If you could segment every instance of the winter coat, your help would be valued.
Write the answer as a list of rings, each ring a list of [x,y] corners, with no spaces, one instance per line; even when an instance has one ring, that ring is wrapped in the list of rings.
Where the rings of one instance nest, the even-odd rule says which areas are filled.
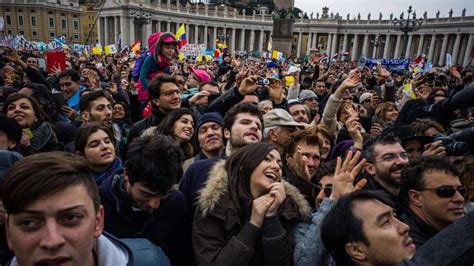
[[[132,201],[129,195],[125,190],[124,185],[124,178],[120,175],[116,175],[105,180],[99,189],[101,199],[101,203],[104,207],[105,213],[104,230],[119,238],[146,238],[156,245],[162,248],[171,261],[172,265],[189,265],[192,259],[192,255],[190,241],[190,225],[186,224],[186,207],[183,195],[178,191],[172,190],[167,198],[162,200],[159,208],[152,211],[143,211],[133,208]]]
[[[141,136],[142,132],[148,128],[155,126],[156,126],[168,115],[159,110],[159,108],[154,105],[152,106],[153,110],[153,115],[145,118],[137,122],[131,127],[128,138],[127,143],[128,145],[132,142],[134,138],[139,137]]]
[[[241,266],[248,265],[292,265],[293,243],[292,230],[296,223],[309,217],[310,207],[298,190],[287,182],[283,181],[285,187],[287,198],[279,208],[278,215],[265,219],[261,229],[248,222],[242,222],[238,209],[230,199],[229,184],[229,179],[224,167],[224,161],[215,163],[205,187],[201,192],[193,225],[193,246],[197,265],[237,265]]]
[[[413,243],[416,245],[417,249],[421,247],[425,242],[437,234],[439,231],[434,228],[422,220],[408,207],[400,216],[400,220],[410,226],[409,233],[410,237],[413,239]]]

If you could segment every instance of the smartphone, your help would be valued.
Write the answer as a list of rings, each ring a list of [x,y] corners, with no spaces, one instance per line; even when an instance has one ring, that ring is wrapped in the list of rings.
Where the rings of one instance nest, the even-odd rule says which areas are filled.
[[[62,93],[53,93],[52,95],[53,99],[56,104],[57,108],[59,109],[63,106],[68,106],[67,102]]]

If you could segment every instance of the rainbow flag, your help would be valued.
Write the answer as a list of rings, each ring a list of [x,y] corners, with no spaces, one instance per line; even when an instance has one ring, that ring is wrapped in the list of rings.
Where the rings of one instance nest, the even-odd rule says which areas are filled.
[[[182,24],[179,28],[176,33],[176,38],[180,43],[180,45],[181,47],[187,44],[186,33],[184,24]]]

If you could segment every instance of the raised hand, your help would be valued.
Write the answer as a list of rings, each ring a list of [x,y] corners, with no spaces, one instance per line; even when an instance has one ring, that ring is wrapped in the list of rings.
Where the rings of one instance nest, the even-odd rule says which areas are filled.
[[[203,90],[204,91],[201,91],[192,96],[189,100],[189,104],[192,106],[203,105],[207,105],[208,103],[208,98],[211,93],[211,92]]]
[[[245,95],[254,93],[257,90],[258,86],[256,83],[257,83],[258,77],[256,76],[250,76],[245,78],[244,78],[241,83],[238,90],[241,95]]]
[[[333,189],[329,199],[338,200],[342,196],[349,193],[356,191],[362,188],[367,182],[367,180],[363,179],[359,181],[356,185],[353,184],[354,180],[357,175],[361,170],[366,163],[365,159],[360,160],[361,154],[358,150],[355,155],[352,151],[348,151],[347,155],[343,162],[341,158],[342,157],[338,157],[334,176],[333,181]]]
[[[265,217],[270,217],[276,215],[277,211],[281,204],[285,199],[286,197],[286,193],[285,188],[281,182],[275,182],[270,185],[270,190],[269,194],[274,200],[273,202],[268,209],[266,213]]]
[[[253,199],[252,214],[251,212],[250,223],[251,223],[256,226],[256,227],[261,228],[266,214],[268,210],[275,200],[275,197],[270,196],[270,194],[266,194],[254,200]]]
[[[377,65],[377,71],[379,75],[386,79],[391,77],[391,73],[382,65]]]

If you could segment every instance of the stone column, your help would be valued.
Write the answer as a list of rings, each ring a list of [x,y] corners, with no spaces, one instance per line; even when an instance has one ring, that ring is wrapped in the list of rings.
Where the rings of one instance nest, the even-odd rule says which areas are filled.
[[[105,17],[104,20],[104,43],[102,43],[103,46],[108,45],[109,45],[109,34],[110,36],[109,32],[108,21],[108,17]]]
[[[473,44],[474,34],[471,33],[469,36],[467,44],[465,53],[464,55],[463,66],[467,65],[471,57],[472,50],[473,48]]]
[[[261,52],[265,49],[261,48],[263,47],[263,43],[264,31],[262,30],[260,30],[260,32],[258,44],[258,51]]]
[[[231,52],[235,50],[236,50],[236,30],[235,28],[231,28],[231,35],[230,46],[230,50]]]
[[[166,31],[169,32],[171,31],[171,26],[170,21],[167,21],[166,26]]]
[[[339,44],[338,43],[338,37],[339,37],[337,33],[334,33],[332,38],[331,51],[331,56],[332,56],[339,52],[338,49]]]
[[[211,45],[213,49],[216,49],[216,45],[217,33],[217,28],[215,25],[213,28],[212,40],[211,38],[212,43]]]
[[[255,37],[255,30],[253,29],[252,28],[251,33],[250,39],[249,52],[256,50],[254,49]]]
[[[122,36],[122,45],[126,46],[131,44],[130,29],[129,18],[125,16],[121,16],[120,22],[121,26],[120,25]]]
[[[195,44],[199,44],[199,25],[195,24],[194,27],[194,42]]]
[[[436,34],[432,34],[432,36],[430,44],[428,59],[428,62],[433,63],[432,61],[433,61],[434,50],[436,41]]]
[[[358,60],[358,55],[355,53],[357,53],[358,45],[358,36],[359,38],[358,34],[354,34],[354,38],[352,50],[351,55],[351,59],[352,61],[357,60]]]
[[[452,57],[452,63],[453,65],[457,64],[457,60],[459,53],[461,37],[461,34],[459,33],[457,33],[454,45]]]
[[[302,38],[302,32],[298,32],[298,36],[297,51],[297,57],[300,57],[301,56],[301,52]]]
[[[389,34],[387,34],[386,37],[384,49],[383,54],[383,58],[388,58],[390,53],[390,48],[391,42],[390,44],[391,35]]]
[[[411,48],[413,37],[413,36],[411,33],[408,37],[408,39],[406,49],[405,58],[411,58],[410,56],[411,52]]]
[[[423,34],[421,34],[420,37],[418,46],[417,51],[417,52],[416,56],[421,55],[422,55],[423,51],[424,39],[425,35]]]
[[[446,53],[447,47],[449,36],[449,34],[444,34],[441,50],[440,55],[438,62],[438,64],[443,65],[445,64]]]
[[[313,44],[312,48],[318,48],[318,33],[314,33],[313,36]]]
[[[342,53],[347,52],[348,52],[348,42],[349,44],[348,40],[349,42],[348,38],[348,34],[346,34],[348,33],[344,34],[343,46],[342,51],[343,49]]]
[[[208,27],[206,24],[204,27],[204,35],[203,37],[204,43],[206,46],[207,49],[208,45]]]
[[[157,32],[161,32],[161,21],[157,21],[156,26],[156,30]]]
[[[402,35],[401,34],[397,34],[397,38],[395,47],[394,58],[399,58],[400,56],[400,51],[402,39]]]
[[[240,44],[240,50],[242,51],[246,50],[245,47],[245,29],[241,29]]]
[[[366,57],[370,56],[368,54],[369,37],[369,35],[367,34],[365,34],[364,37],[362,51],[362,55]]]
[[[115,38],[114,43],[117,43],[118,37],[121,33],[120,26],[120,16],[115,16],[114,19],[114,31],[115,35],[114,40]],[[120,50],[120,47],[117,47],[118,50]]]
[[[188,23],[186,23],[185,27],[186,33],[187,43],[190,43],[191,36],[190,33],[190,24]]]
[[[151,23],[145,24],[145,32],[142,37],[142,40],[145,42],[147,42],[149,36],[153,33],[152,28],[152,21],[149,22]]]
[[[326,49],[326,53],[328,56],[330,60],[331,57],[331,51],[332,39],[333,35],[330,33],[328,33],[328,36]]]
[[[314,33],[308,32],[307,46],[306,51],[306,55],[309,55],[311,46],[312,46],[312,34]]]

